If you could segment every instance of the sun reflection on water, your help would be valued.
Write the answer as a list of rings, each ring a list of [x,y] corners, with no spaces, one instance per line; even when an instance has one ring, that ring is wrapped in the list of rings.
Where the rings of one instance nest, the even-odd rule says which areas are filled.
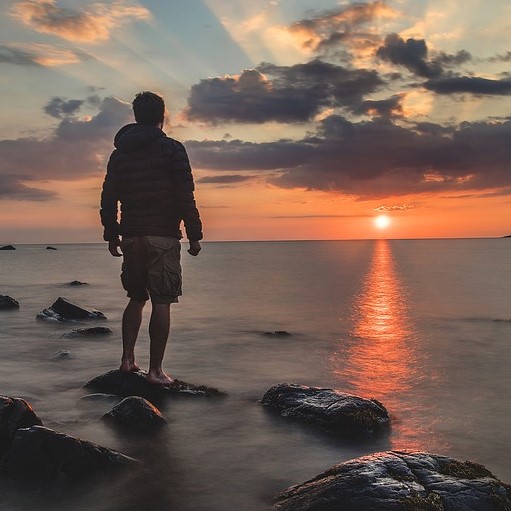
[[[347,343],[340,343],[338,356],[345,361],[336,367],[335,371],[339,379],[349,382],[352,392],[358,395],[379,400],[386,406],[393,419],[393,432],[391,443],[393,448],[404,445],[409,448],[421,448],[419,440],[421,428],[417,413],[418,404],[413,402],[410,395],[420,380],[415,346],[417,338],[409,312],[407,301],[406,292],[397,275],[391,248],[388,240],[377,240],[370,268],[360,292],[356,297],[351,314],[351,322],[350,337]]]

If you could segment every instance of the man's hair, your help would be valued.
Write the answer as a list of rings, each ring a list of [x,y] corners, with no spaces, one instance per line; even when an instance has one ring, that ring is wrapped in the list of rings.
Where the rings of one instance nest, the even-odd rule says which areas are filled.
[[[132,103],[133,110],[136,122],[140,124],[153,125],[157,125],[164,121],[165,105],[162,97],[154,93],[147,91],[137,93]]]

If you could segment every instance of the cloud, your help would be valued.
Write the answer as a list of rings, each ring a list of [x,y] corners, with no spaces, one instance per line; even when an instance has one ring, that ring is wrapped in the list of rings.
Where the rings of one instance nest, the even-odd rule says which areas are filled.
[[[131,5],[119,0],[110,4],[104,3],[90,3],[87,9],[77,10],[58,6],[56,0],[26,0],[15,2],[11,10],[11,15],[25,25],[39,32],[58,36],[66,40],[92,43],[109,39],[111,30],[127,22],[134,20],[146,20],[152,17],[150,13],[146,8],[139,5]]]
[[[353,108],[361,102],[364,95],[376,90],[383,82],[375,71],[363,69],[349,69],[316,59],[307,63],[290,66],[278,66],[268,63],[261,64],[257,69],[245,70],[238,76],[204,79],[192,86],[186,111],[187,119],[212,123],[224,122],[261,123],[271,121],[296,123],[309,121],[324,109],[335,107]]]
[[[428,61],[428,49],[425,40],[409,38],[406,41],[397,34],[393,33],[388,35],[385,39],[384,44],[377,49],[376,56],[381,59],[406,68],[418,76],[432,79],[440,77],[445,71],[444,67],[457,66],[471,59],[471,55],[467,51],[463,50],[454,55],[451,55],[441,52],[434,58]]]
[[[237,141],[187,142],[189,153],[199,166],[220,170],[254,170],[269,171],[267,182],[282,188],[301,188],[354,195],[364,199],[396,197],[409,194],[457,192],[473,190],[488,190],[511,186],[511,121],[462,123],[458,126],[418,129],[413,125],[400,126],[387,120],[376,120],[364,122],[352,122],[338,115],[332,115],[323,121],[316,135],[297,141],[284,140],[259,144]]]
[[[91,55],[82,51],[56,47],[45,44],[35,43],[13,43],[9,44],[0,44],[0,63],[5,63],[23,66],[34,66],[53,67],[78,63],[93,58]]]
[[[314,17],[307,18],[294,23],[290,27],[290,31],[300,40],[302,45],[316,51],[327,51],[340,45],[361,49],[365,47],[373,47],[379,39],[378,35],[370,30],[362,27],[378,19],[392,18],[396,16],[396,11],[382,1],[377,0],[372,2],[361,2],[326,11]]]
[[[236,174],[234,175],[224,175],[208,176],[197,179],[197,183],[212,184],[221,184],[225,185],[230,184],[235,184],[252,180],[257,178],[257,176],[247,175],[242,175]]]
[[[370,115],[374,117],[380,117],[389,119],[394,118],[403,117],[404,113],[402,105],[404,94],[397,94],[385,100],[366,100],[361,102],[360,105],[353,109],[353,113],[361,115]]]
[[[507,78],[498,80],[484,78],[480,77],[460,76],[447,77],[429,80],[423,84],[425,88],[438,94],[470,93],[476,95],[511,95],[511,78]]]
[[[95,175],[101,175],[104,171],[106,160],[112,148],[112,139],[118,128],[132,120],[131,106],[112,97],[102,99],[99,111],[95,116],[87,119],[75,118],[72,114],[78,111],[78,104],[83,100],[66,100],[62,98],[53,98],[46,106],[54,117],[61,119],[51,136],[41,139],[27,137],[10,140],[0,140],[0,152],[2,156],[0,163],[0,183],[5,183],[0,199],[8,198],[28,200],[47,200],[52,198],[54,194],[28,187],[29,181],[54,180],[73,180]]]
[[[66,98],[54,97],[48,103],[43,109],[45,113],[55,118],[60,119],[67,116],[72,115],[79,111],[84,102],[83,100],[66,100]]]

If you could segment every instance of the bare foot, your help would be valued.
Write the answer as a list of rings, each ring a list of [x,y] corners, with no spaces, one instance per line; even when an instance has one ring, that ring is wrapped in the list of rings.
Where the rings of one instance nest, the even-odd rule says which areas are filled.
[[[136,372],[140,370],[140,368],[136,362],[132,361],[122,361],[119,370],[122,372]]]
[[[152,384],[164,386],[168,386],[172,384],[174,380],[162,371],[157,372],[155,371],[149,371],[146,377],[147,381]]]

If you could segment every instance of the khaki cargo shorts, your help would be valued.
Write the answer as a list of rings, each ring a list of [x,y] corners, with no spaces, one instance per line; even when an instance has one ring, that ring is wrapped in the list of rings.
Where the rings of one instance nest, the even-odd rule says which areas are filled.
[[[123,238],[121,242],[123,257],[121,280],[123,287],[127,292],[128,297],[138,301],[146,301],[150,298],[153,303],[166,304],[178,302],[178,298],[182,293],[182,281],[180,259],[181,244],[178,239],[170,237],[146,236]]]

